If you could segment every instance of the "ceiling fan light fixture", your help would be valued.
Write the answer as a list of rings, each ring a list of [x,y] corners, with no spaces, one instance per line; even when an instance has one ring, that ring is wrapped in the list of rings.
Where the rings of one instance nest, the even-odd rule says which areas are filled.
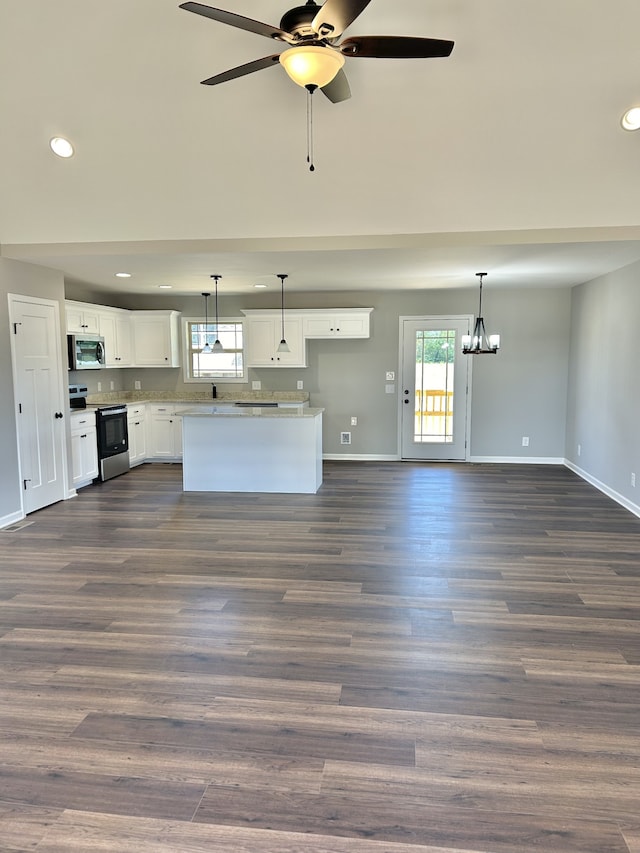
[[[345,63],[344,55],[327,47],[307,45],[290,48],[279,55],[279,60],[292,80],[298,85],[304,88],[311,86],[321,88],[327,85],[334,79]]]

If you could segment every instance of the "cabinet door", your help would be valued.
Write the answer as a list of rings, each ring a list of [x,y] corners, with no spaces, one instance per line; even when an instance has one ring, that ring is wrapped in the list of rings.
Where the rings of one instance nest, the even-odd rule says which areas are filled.
[[[275,363],[275,349],[277,345],[275,341],[275,321],[273,317],[250,317],[247,322],[248,332],[247,338],[248,358],[248,365],[256,367],[262,366],[271,368]]]
[[[72,463],[72,472],[73,484],[87,483],[98,476],[97,435],[95,426],[90,425],[85,428],[76,428],[71,431]]]
[[[298,316],[288,317],[285,316],[285,337],[290,351],[282,353],[277,352],[277,347],[280,342],[282,335],[282,330],[281,323],[276,322],[275,346],[276,350],[275,354],[277,366],[284,367],[306,367],[306,347],[302,332],[302,318]]]
[[[248,318],[248,365],[252,367],[306,367],[306,349],[302,333],[302,318],[297,316],[289,317],[285,316],[284,333],[290,352],[278,352],[278,346],[282,337],[282,330],[281,317],[267,316],[252,316]]]
[[[148,456],[159,458],[176,459],[182,456],[182,425],[181,418],[170,411],[165,414],[156,412],[149,419],[149,451]]]
[[[106,367],[119,367],[130,366],[132,362],[131,327],[128,314],[122,314],[114,312],[105,312],[100,314],[100,334],[105,338],[105,345]]]
[[[146,448],[146,427],[144,415],[135,412],[128,419],[129,450],[130,456],[130,465],[136,465],[143,461],[147,457]]]
[[[304,315],[304,336],[310,338],[331,338],[335,337],[350,338],[366,338],[370,337],[369,324],[369,313],[359,313]]]
[[[67,332],[74,334],[84,333],[89,334],[100,334],[99,327],[99,310],[88,304],[71,304],[67,303],[65,307],[66,316]]]
[[[135,366],[152,367],[180,367],[178,329],[178,315],[174,312],[167,313],[159,312],[131,312],[134,361]]]

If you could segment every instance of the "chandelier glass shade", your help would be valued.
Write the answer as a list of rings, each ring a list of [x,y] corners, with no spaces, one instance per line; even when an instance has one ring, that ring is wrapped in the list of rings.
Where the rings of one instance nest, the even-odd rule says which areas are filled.
[[[289,48],[279,55],[279,60],[292,80],[298,85],[304,88],[322,88],[333,80],[344,64],[345,59],[342,54],[328,47],[309,45]]]

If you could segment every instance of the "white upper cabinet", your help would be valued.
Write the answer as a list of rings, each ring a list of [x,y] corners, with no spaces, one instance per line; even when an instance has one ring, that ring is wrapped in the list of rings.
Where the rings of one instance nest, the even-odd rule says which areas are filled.
[[[87,334],[96,335],[100,334],[99,327],[99,306],[89,304],[70,301],[65,301],[67,333],[72,334]]]
[[[139,311],[135,310],[130,312],[133,343],[133,360],[134,366],[147,367],[180,367],[179,321],[180,313],[176,311],[164,310],[157,310]]]
[[[127,367],[133,364],[132,342],[132,331],[129,311],[122,309],[107,309],[101,308],[99,316],[99,333],[105,338],[105,367]]]
[[[324,312],[311,312],[303,314],[303,334],[305,338],[317,339],[330,338],[370,338],[370,316],[372,309],[337,309]]]
[[[306,348],[302,332],[302,317],[298,316],[285,314],[284,331],[286,341],[290,352],[278,352],[278,347],[282,338],[282,320],[280,312],[252,312],[246,311],[246,331],[247,365],[251,367],[307,367]]]

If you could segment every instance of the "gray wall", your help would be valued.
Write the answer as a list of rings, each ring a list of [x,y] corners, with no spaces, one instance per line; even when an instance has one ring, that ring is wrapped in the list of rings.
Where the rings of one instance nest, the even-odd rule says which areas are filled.
[[[20,512],[21,504],[15,409],[11,357],[11,345],[8,304],[8,294],[13,293],[21,295],[45,298],[58,301],[61,307],[61,329],[64,330],[64,281],[61,273],[41,267],[0,258],[0,401],[0,444],[3,448],[0,472],[0,519]]]
[[[640,378],[638,350],[640,323],[640,262],[573,289],[571,320],[572,339],[570,352],[566,458],[590,477],[637,505],[640,486]],[[638,487],[631,487],[631,472],[636,474]]]
[[[570,289],[491,290],[490,285],[484,289],[483,310],[488,328],[501,334],[502,349],[497,356],[474,357],[471,424],[471,456],[480,457],[564,458],[570,314]],[[339,441],[341,430],[352,431],[351,455],[392,456],[398,452],[398,395],[385,394],[385,371],[396,371],[396,392],[401,391],[398,360],[400,315],[476,314],[478,289],[448,291],[347,292],[292,294],[286,299],[287,308],[372,307],[370,340],[309,341],[309,368],[305,369],[253,369],[248,379],[260,379],[264,390],[296,390],[296,380],[302,379],[314,405],[325,407],[324,426],[324,452],[330,455],[345,452]],[[112,378],[117,390],[132,390],[135,378],[142,381],[144,390],[193,390],[194,385],[184,386],[182,369],[134,370],[99,371],[104,391]],[[128,297],[117,300],[121,308],[173,308],[193,317],[203,315],[202,297]],[[236,297],[219,296],[220,317],[240,316],[242,308],[279,308],[279,293]],[[101,302],[105,298],[69,284],[67,298]],[[81,378],[94,390],[98,375],[83,373]],[[530,436],[529,448],[521,447],[522,435]],[[350,416],[358,416],[358,427],[350,427]],[[248,386],[224,385],[224,390]]]

